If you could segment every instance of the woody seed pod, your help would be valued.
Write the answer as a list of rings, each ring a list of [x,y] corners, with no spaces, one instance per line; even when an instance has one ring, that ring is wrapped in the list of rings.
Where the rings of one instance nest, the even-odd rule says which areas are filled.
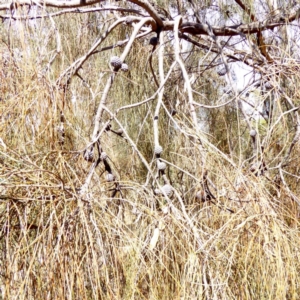
[[[166,163],[158,161],[157,163],[157,167],[159,171],[164,171],[166,168]]]
[[[107,153],[103,151],[100,156],[101,160],[106,160],[108,157]]]
[[[122,135],[123,133],[123,129],[120,128],[115,131],[118,135]]]
[[[83,155],[84,159],[89,162],[93,162],[94,158],[93,150],[87,150],[89,151],[85,151]]]
[[[113,174],[109,173],[106,175],[106,181],[109,182],[113,182],[114,180],[115,179]]]
[[[155,154],[157,155],[161,154],[163,150],[162,146],[158,145],[156,145],[154,149]]]
[[[265,88],[268,90],[272,89],[273,87],[271,83],[269,82],[265,82]]]
[[[153,37],[149,40],[149,44],[154,46],[158,44],[158,40],[157,37]]]
[[[162,188],[163,193],[168,196],[171,196],[172,192],[173,194],[173,189],[171,185],[166,184],[166,186],[165,184]]]
[[[217,71],[217,72],[219,76],[223,76],[227,74],[225,73],[227,73],[226,68],[223,68]]]
[[[124,72],[128,72],[129,68],[127,64],[125,63],[124,62],[121,66],[121,70]]]
[[[122,62],[120,58],[116,56],[112,56],[110,60],[110,62],[111,66],[115,68],[116,69],[117,69],[121,68],[122,64]]]
[[[154,192],[155,195],[161,195],[162,193],[159,189],[155,189]]]

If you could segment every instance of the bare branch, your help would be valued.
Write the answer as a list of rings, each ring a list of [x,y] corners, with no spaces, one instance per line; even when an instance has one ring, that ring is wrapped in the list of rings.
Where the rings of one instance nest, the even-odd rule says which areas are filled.
[[[202,165],[203,171],[205,166],[206,160],[206,152],[204,148],[203,147],[202,142],[200,138],[200,132],[198,124],[198,120],[194,104],[193,95],[190,80],[184,64],[182,59],[180,56],[180,54],[179,31],[178,31],[180,24],[182,20],[182,18],[180,15],[175,22],[174,31],[175,35],[175,54],[176,60],[180,67],[182,72],[187,89],[189,106],[190,108],[190,112],[197,135],[199,136],[200,146]]]
[[[243,34],[248,34],[259,33],[265,30],[287,25],[288,24],[299,18],[299,11],[291,13],[285,18],[279,15],[261,22],[254,20],[254,16],[252,15],[253,22],[246,24],[219,27],[215,26],[212,26],[212,30],[215,36],[233,36]],[[28,5],[32,5],[33,3],[40,6],[62,8],[74,8],[101,3],[103,0],[88,0],[82,1],[80,0],[64,1],[46,0],[48,1],[37,0],[33,2],[28,0],[19,0],[16,6]],[[152,5],[146,0],[128,0],[142,8],[156,21],[152,25],[153,30],[165,31],[174,30],[175,22],[169,20],[163,21],[158,13]],[[205,24],[189,22],[183,22],[179,28],[180,33],[188,33],[198,35],[208,35]],[[0,10],[11,9],[12,2],[0,5]],[[240,7],[245,7],[246,11],[250,11],[243,5]],[[239,0],[238,2],[242,4]],[[2,17],[6,17],[6,15]]]
[[[287,18],[283,20],[279,17],[275,17],[272,19],[268,19],[263,22],[258,21],[247,24],[236,25],[230,26],[216,27],[218,26],[212,26],[212,30],[215,36],[235,36],[243,34],[251,34],[260,32],[268,29],[272,29],[277,27],[284,26],[299,18],[299,12],[295,12],[290,14]],[[198,35],[208,35],[205,24],[202,24],[190,22],[183,22],[179,28],[180,33],[188,33]],[[174,26],[174,21],[164,21],[164,25],[163,30],[173,30]]]
[[[95,141],[96,137],[97,137],[100,126],[100,123],[104,107],[106,106],[106,101],[108,93],[114,81],[116,73],[113,73],[109,78],[107,82],[101,98],[100,102],[95,119],[95,123],[93,132],[92,136],[92,140]],[[120,58],[122,62],[123,62],[128,54],[133,43],[139,31],[143,25],[152,20],[151,18],[144,18],[136,25],[134,30],[129,41],[124,50]]]
[[[30,6],[34,4],[41,6],[51,7],[60,8],[68,8],[81,7],[89,5],[91,5],[102,2],[104,0],[73,0],[69,1],[49,0],[19,0],[16,2],[12,0],[10,2],[3,4],[0,5],[0,10],[2,10],[11,9],[12,5],[21,6],[27,5]]]
[[[85,55],[78,59],[62,73],[58,79],[57,78],[56,84],[59,85],[64,77],[67,76],[69,80],[80,68],[89,57],[93,54],[95,50],[107,37],[112,31],[113,29],[126,20],[126,17],[125,17],[118,20],[111,25],[104,33],[94,44],[90,49]]]
[[[45,14],[33,16],[28,16],[24,15],[22,16],[10,15],[12,14],[0,15],[0,16],[3,20],[7,19],[18,20],[33,20],[52,17],[57,17],[66,14],[80,14],[97,12],[106,11],[116,11],[130,13],[134,13],[139,15],[144,16],[141,12],[141,11],[134,9],[124,8],[116,6],[106,6],[102,7],[98,7],[85,9],[77,8],[72,8],[59,11],[52,13]]]

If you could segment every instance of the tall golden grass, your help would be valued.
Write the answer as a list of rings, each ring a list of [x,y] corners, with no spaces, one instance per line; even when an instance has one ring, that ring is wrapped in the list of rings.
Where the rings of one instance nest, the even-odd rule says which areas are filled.
[[[251,158],[253,150],[247,125],[235,103],[219,108],[197,108],[198,117],[204,120],[207,132],[201,132],[193,125],[180,69],[175,68],[166,84],[158,122],[160,143],[164,150],[161,157],[167,164],[166,176],[174,189],[173,196],[159,195],[153,191],[166,183],[158,174],[154,155],[153,120],[157,97],[139,106],[121,111],[113,118],[107,111],[103,115],[103,126],[111,120],[111,129],[117,131],[121,124],[127,132],[121,135],[106,130],[101,137],[101,147],[107,154],[116,182],[107,182],[104,163],[100,163],[94,173],[86,193],[80,193],[92,165],[83,158],[84,151],[91,140],[95,115],[106,81],[112,72],[108,62],[112,55],[120,56],[124,48],[118,47],[92,55],[67,86],[58,86],[55,81],[69,65],[88,51],[97,37],[115,21],[114,15],[107,15],[104,24],[100,14],[97,18],[86,15],[59,16],[54,21],[61,40],[61,51],[49,67],[49,62],[57,50],[56,36],[53,25],[48,18],[36,22],[22,21],[2,24],[0,87],[1,94],[0,151],[0,270],[0,290],[2,299],[294,299],[300,299],[299,178],[299,145],[297,141],[286,161],[295,132],[296,118],[286,99],[291,98],[295,106],[299,105],[299,70],[291,63],[269,71],[274,88],[262,97],[272,97],[272,117],[266,123],[259,119],[250,121],[257,132],[257,157]],[[149,59],[152,49],[147,38],[136,39],[126,60],[131,70],[127,73],[118,72],[107,100],[107,108],[113,115],[120,107],[142,101],[152,96],[157,91],[149,67]],[[223,95],[220,91],[224,81],[213,69],[196,71],[194,67],[203,53],[195,48],[185,62],[190,74],[200,75],[193,85],[195,101],[208,105],[218,104]],[[101,47],[106,47],[126,38],[127,27],[121,26],[112,31]],[[166,43],[164,61],[166,74],[174,59],[173,43]],[[266,163],[267,168],[261,175],[259,170],[249,171],[254,161]],[[153,53],[152,63],[159,79],[157,52]],[[199,138],[205,151],[205,170],[202,164],[204,153],[200,151]],[[145,158],[152,172],[152,176],[141,158]],[[172,117],[172,109],[178,111]],[[288,56],[285,51],[277,53]]]

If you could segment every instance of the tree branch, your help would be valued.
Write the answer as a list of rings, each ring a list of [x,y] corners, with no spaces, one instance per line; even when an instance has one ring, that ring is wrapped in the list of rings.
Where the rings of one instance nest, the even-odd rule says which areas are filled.
[[[263,56],[270,62],[274,61],[273,60],[270,56],[267,51],[267,48],[261,31],[260,30],[257,34],[257,43],[260,51]],[[243,4],[244,3],[240,0],[235,0],[235,1],[250,17],[253,22],[257,22],[257,18],[252,13],[250,8]]]
[[[11,6],[15,4],[17,6],[21,6],[28,5],[30,6],[35,4],[41,6],[51,7],[62,8],[68,8],[81,7],[89,5],[92,5],[103,1],[105,0],[74,0],[68,1],[48,0],[18,0],[17,2],[13,1],[3,4],[0,5],[0,10],[12,9],[11,8]]]
[[[299,18],[299,11],[292,13],[284,20],[279,17],[274,17],[273,19],[262,22],[257,21],[246,24],[235,25],[231,26],[226,26],[220,27],[212,26],[212,31],[215,36],[234,36],[244,34],[251,34],[260,32],[268,29],[272,29],[280,26],[284,26],[293,21]],[[196,23],[192,22],[183,22],[179,28],[180,33],[188,33],[198,35],[208,35],[205,24]],[[164,21],[163,30],[173,30],[175,23],[174,21]]]
[[[262,22],[256,21],[253,15],[249,15],[253,22],[246,24],[235,25],[231,26],[215,27],[212,26],[212,31],[215,36],[234,36],[244,34],[248,34],[259,33],[265,30],[287,25],[289,23],[299,18],[299,9],[298,11],[291,13],[285,18],[279,15],[275,16],[271,19],[267,19]],[[41,0],[18,0],[16,6],[29,5],[38,5],[43,7],[70,8],[76,8],[95,4],[103,2],[103,0],[73,0],[69,1]],[[160,30],[169,31],[174,31],[175,22],[167,20],[163,21],[159,14],[151,4],[146,0],[129,0],[129,2],[136,4],[145,10],[154,20],[153,24],[151,24],[154,31]],[[205,24],[190,22],[183,22],[179,28],[179,32],[184,33],[188,33],[196,35],[208,35]],[[0,10],[12,9],[11,8],[14,2],[12,0],[10,3],[2,4],[0,6]],[[243,8],[244,6],[241,1],[237,0],[238,4],[241,3]],[[245,7],[246,12],[250,11]],[[6,15],[1,17],[6,19]]]
[[[34,16],[29,16],[25,15],[21,16],[16,16],[9,14],[4,15],[0,15],[0,18],[4,20],[6,19],[19,20],[33,20],[47,18],[51,17],[55,17],[66,14],[78,14],[89,13],[105,11],[117,11],[129,13],[134,13],[141,16],[145,16],[139,10],[133,9],[124,8],[116,6],[105,6],[103,7],[95,7],[86,9],[74,8],[66,9],[51,13],[46,14],[42,14]]]
[[[103,0],[74,0],[68,1],[48,0],[18,0],[16,4],[17,6],[21,6],[28,5],[30,6],[34,4],[40,6],[60,8],[74,8],[86,6],[95,4],[105,1]],[[129,2],[133,3],[141,7],[148,12],[150,16],[154,19],[158,27],[162,28],[164,25],[162,20],[158,13],[150,3],[146,0],[129,0]],[[11,9],[14,4],[14,0],[9,3],[3,4],[0,5],[0,10],[4,10]],[[156,28],[153,29],[156,30]]]

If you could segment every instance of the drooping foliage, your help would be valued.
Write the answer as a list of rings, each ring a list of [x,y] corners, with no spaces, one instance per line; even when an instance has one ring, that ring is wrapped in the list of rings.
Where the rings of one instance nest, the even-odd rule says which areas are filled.
[[[3,299],[284,299],[299,299],[299,140],[300,136],[299,101],[300,62],[299,53],[299,3],[292,1],[269,0],[263,1],[153,1],[141,0],[119,1],[78,0],[64,1],[20,1],[5,1],[1,4],[0,83],[0,206],[1,212],[0,257],[0,288]]]

